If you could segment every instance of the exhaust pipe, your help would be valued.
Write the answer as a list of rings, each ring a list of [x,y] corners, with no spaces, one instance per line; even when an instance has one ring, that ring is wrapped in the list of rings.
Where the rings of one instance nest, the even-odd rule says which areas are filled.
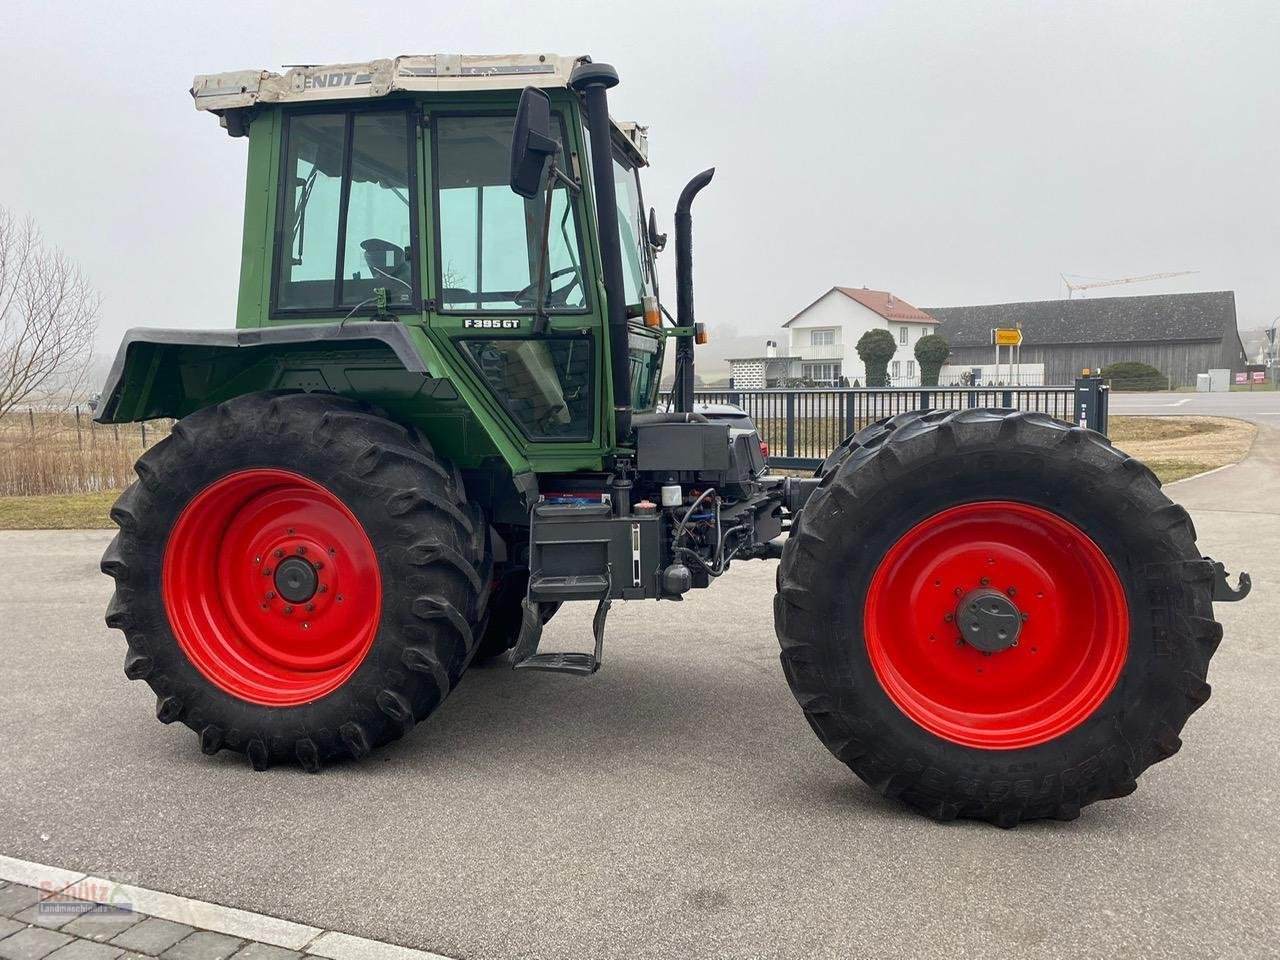
[[[612,169],[612,147],[606,91],[619,83],[617,72],[609,64],[585,62],[574,67],[569,85],[582,95],[588,122],[592,157],[596,159],[592,169],[592,174],[610,344],[610,365],[614,402],[615,440],[617,444],[627,444],[631,431],[632,402],[630,380],[629,336],[615,187]]]
[[[678,325],[690,330],[695,324],[693,294],[692,265],[692,229],[691,206],[697,194],[709,184],[715,173],[715,168],[710,168],[694,176],[681,192],[675,212],[676,300]],[[692,413],[695,381],[694,336],[677,337],[675,374],[673,386],[673,409],[678,412]]]

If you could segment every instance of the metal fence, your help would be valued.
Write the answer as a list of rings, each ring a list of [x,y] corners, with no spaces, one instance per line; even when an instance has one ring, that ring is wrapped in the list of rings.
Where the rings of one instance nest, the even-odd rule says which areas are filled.
[[[843,439],[865,426],[883,418],[918,409],[959,409],[981,407],[1000,407],[1042,412],[1070,423],[1076,423],[1076,389],[1071,386],[1043,387],[965,387],[869,388],[865,389],[784,389],[701,391],[695,393],[695,403],[738,405],[750,415],[770,451],[770,463],[783,468],[814,469]]]

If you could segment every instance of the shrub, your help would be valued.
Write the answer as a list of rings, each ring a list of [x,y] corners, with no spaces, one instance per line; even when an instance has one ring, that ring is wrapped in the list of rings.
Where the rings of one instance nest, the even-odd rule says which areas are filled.
[[[1169,389],[1169,378],[1158,369],[1150,365],[1135,361],[1123,361],[1110,364],[1101,370],[1101,377],[1108,382],[1113,390],[1122,391],[1161,391]]]
[[[913,351],[920,367],[921,386],[938,386],[939,377],[941,368],[950,355],[948,342],[941,335],[931,334],[919,338]]]
[[[864,334],[857,342],[856,349],[865,367],[868,387],[883,387],[886,383],[888,364],[896,351],[896,343],[891,333],[884,329],[873,329]]]

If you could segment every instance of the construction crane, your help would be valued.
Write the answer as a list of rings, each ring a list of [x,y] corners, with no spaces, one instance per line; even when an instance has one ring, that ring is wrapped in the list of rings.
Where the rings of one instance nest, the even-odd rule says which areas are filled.
[[[1095,278],[1072,274],[1059,274],[1068,291],[1068,299],[1072,299],[1074,292],[1103,287],[1142,282],[1188,275],[1198,273],[1197,269],[1171,272],[1116,279]]]

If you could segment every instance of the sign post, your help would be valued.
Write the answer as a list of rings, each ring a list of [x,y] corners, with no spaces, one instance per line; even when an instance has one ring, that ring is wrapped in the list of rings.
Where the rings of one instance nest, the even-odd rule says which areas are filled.
[[[996,365],[995,378],[997,384],[1000,379],[1001,357],[1001,347],[1008,346],[1009,350],[1010,379],[1015,379],[1015,348],[1020,352],[1020,346],[1022,342],[1022,334],[1020,326],[1013,328],[991,328],[991,340],[995,348],[995,361]]]

